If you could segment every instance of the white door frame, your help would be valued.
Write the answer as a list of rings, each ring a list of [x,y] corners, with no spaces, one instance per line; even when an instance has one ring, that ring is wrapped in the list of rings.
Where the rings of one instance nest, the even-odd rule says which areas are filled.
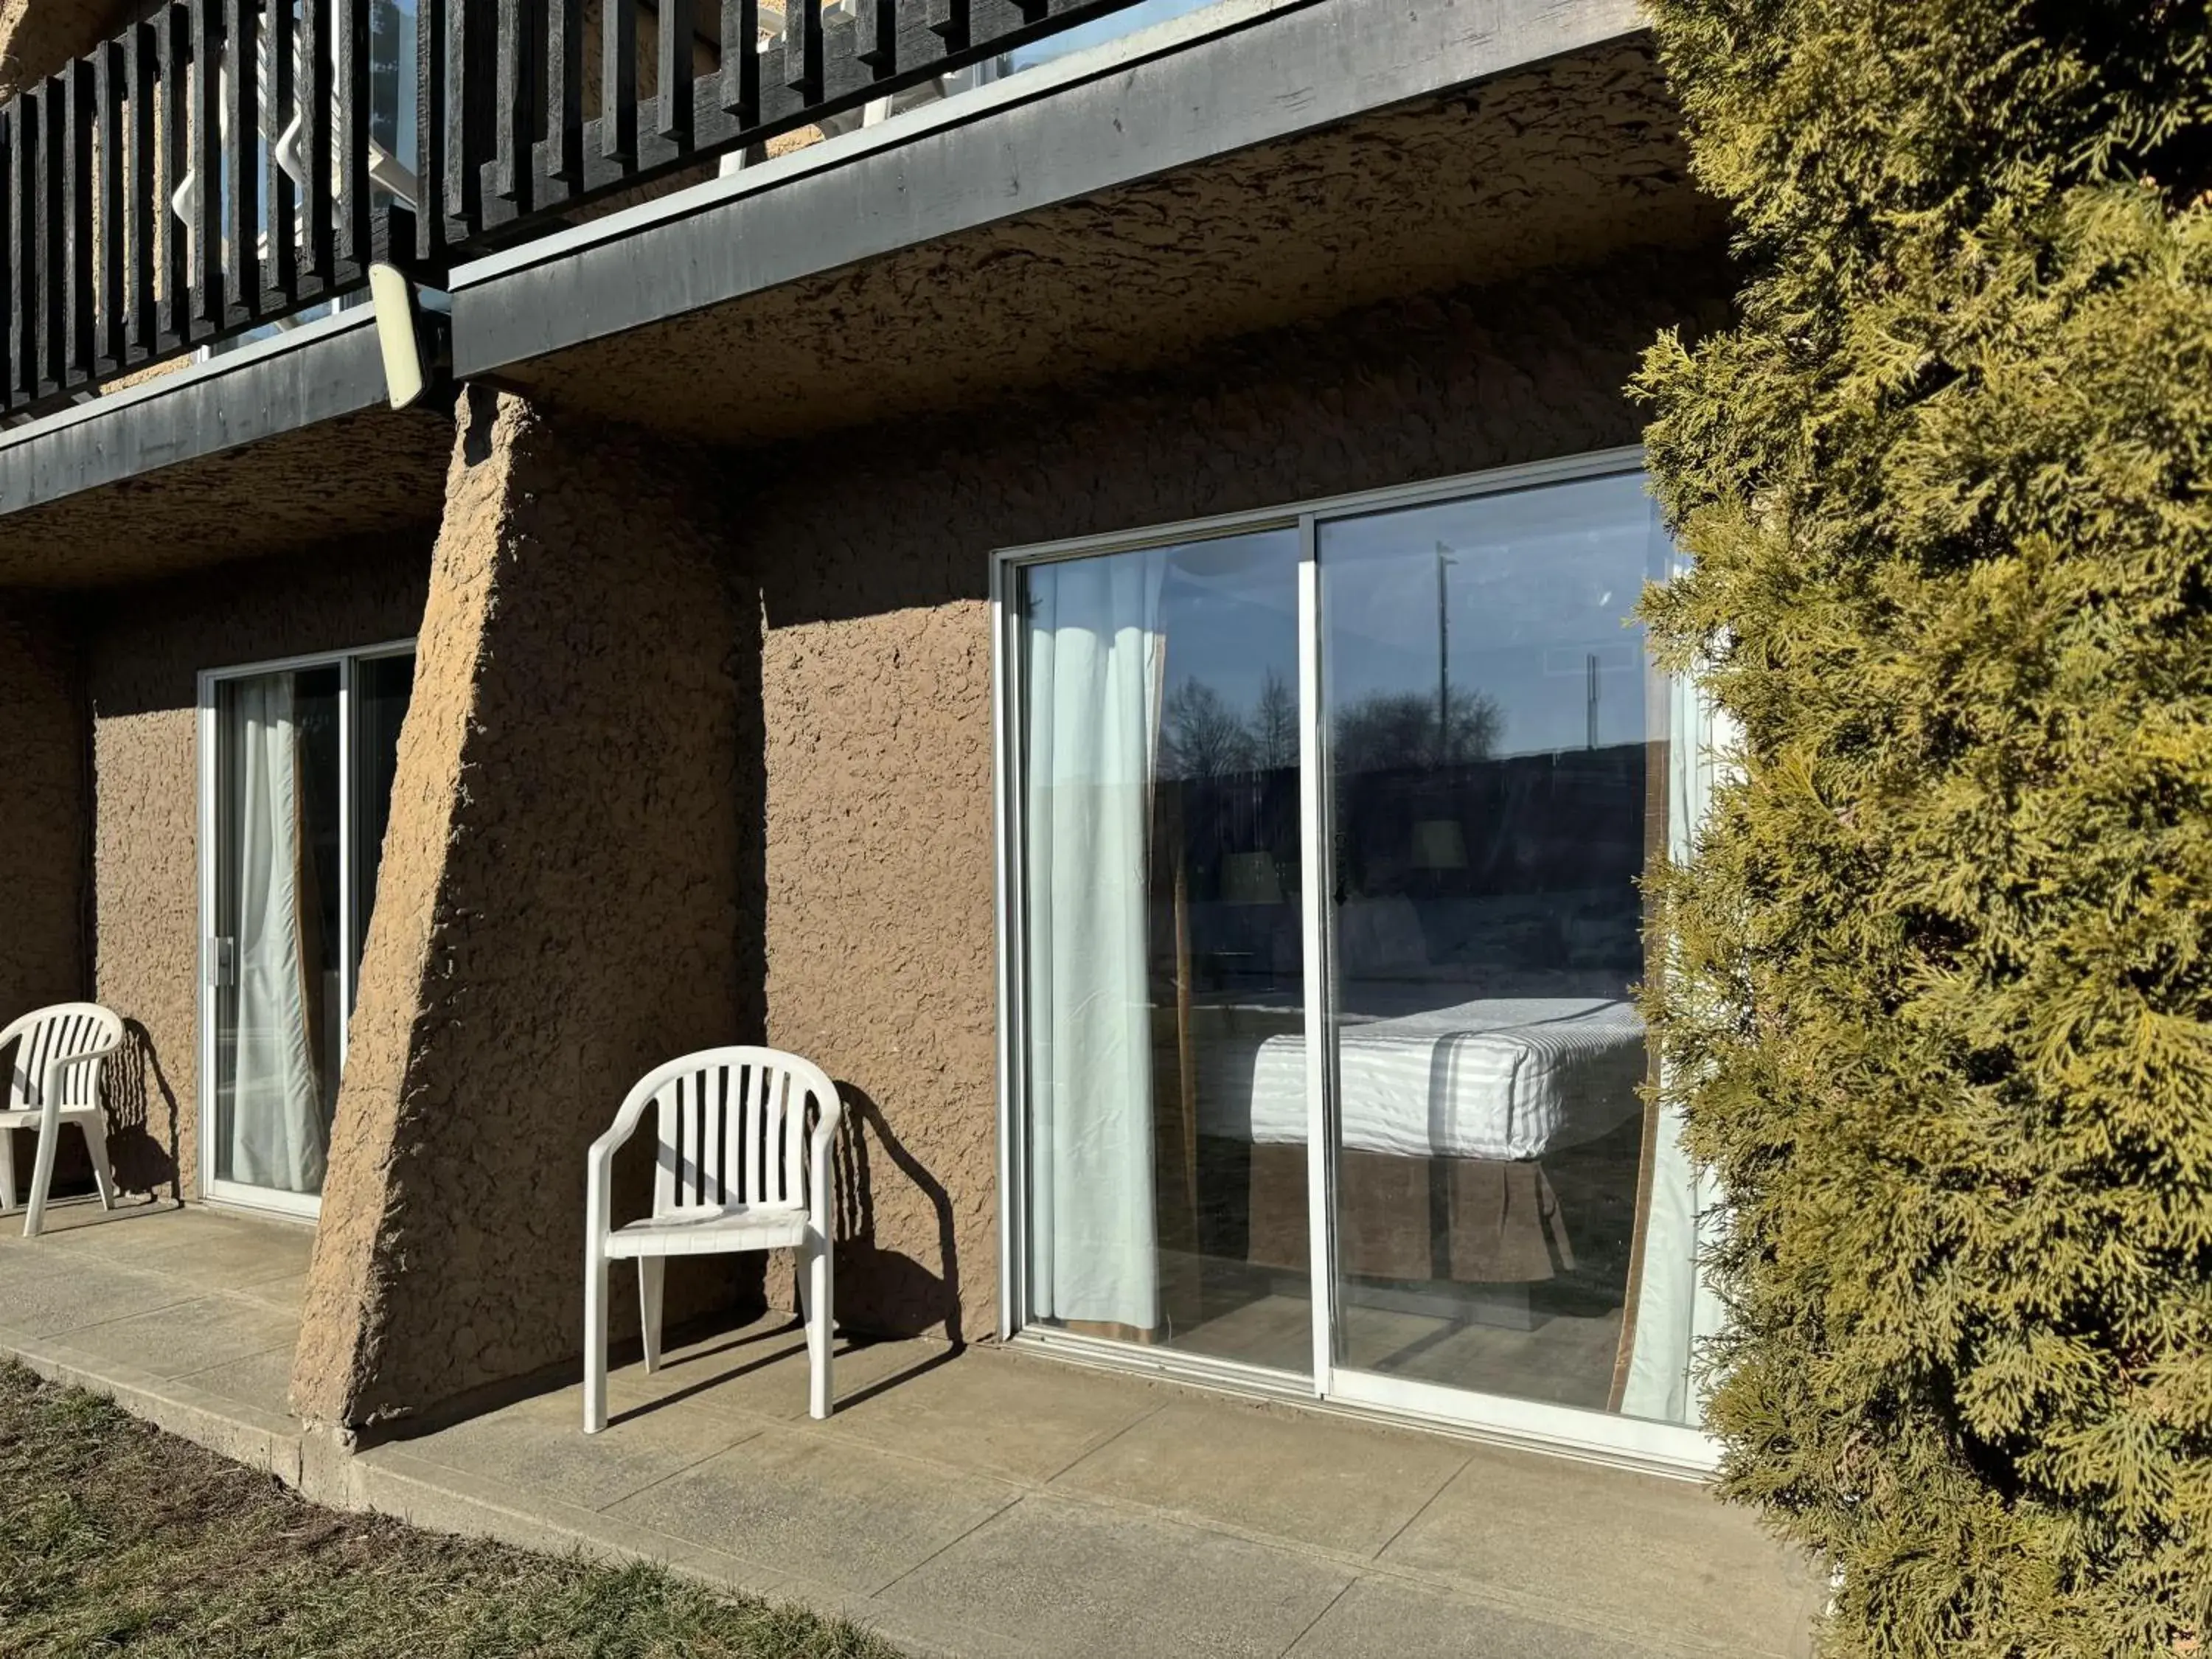
[[[1634,446],[1407,486],[1344,495],[1283,507],[994,551],[991,563],[1000,1099],[1000,1335],[1091,1363],[1113,1364],[1240,1390],[1297,1396],[1427,1422],[1488,1438],[1667,1474],[1702,1477],[1717,1464],[1718,1444],[1702,1429],[1338,1368],[1334,1362],[1338,1278],[1334,1075],[1333,846],[1329,823],[1320,608],[1319,525],[1331,519],[1643,470],[1644,452]],[[1308,1101],[1308,1179],[1313,1340],[1310,1374],[1289,1372],[1026,1325],[1026,1218],[1024,943],[1026,902],[1018,850],[1023,797],[1018,696],[1023,682],[1023,635],[1015,600],[1022,566],[1293,526],[1297,529],[1301,859]]]
[[[219,732],[217,696],[222,684],[266,674],[335,666],[338,672],[338,811],[341,874],[339,887],[339,1051],[342,1066],[347,1049],[358,964],[356,946],[361,877],[356,809],[357,790],[354,693],[356,666],[362,662],[414,653],[416,643],[411,637],[351,650],[307,653],[202,671],[198,674],[197,749],[197,838],[198,946],[197,953],[198,1178],[200,1195],[216,1201],[312,1219],[319,1216],[320,1194],[292,1194],[216,1176],[216,981],[219,966],[217,950]]]

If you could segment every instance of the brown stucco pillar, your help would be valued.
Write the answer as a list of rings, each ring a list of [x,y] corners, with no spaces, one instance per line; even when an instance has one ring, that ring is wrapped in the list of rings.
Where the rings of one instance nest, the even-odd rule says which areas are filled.
[[[88,719],[76,629],[64,607],[43,597],[0,592],[0,799],[7,803],[0,816],[0,1026],[29,1007],[82,997],[85,988],[85,872],[89,822]]]
[[[733,1040],[759,989],[738,947],[739,661],[711,514],[639,447],[609,434],[564,433],[522,400],[473,388],[463,399],[352,1031],[293,1382],[294,1407],[309,1422],[351,1427],[423,1411],[566,1361],[579,1352],[584,1155],[637,1076],[661,1058]],[[731,1287],[727,1278],[690,1287],[693,1305]]]
[[[88,52],[96,43],[118,31],[134,9],[123,0],[0,0],[0,100],[11,95],[58,70],[71,58]]]

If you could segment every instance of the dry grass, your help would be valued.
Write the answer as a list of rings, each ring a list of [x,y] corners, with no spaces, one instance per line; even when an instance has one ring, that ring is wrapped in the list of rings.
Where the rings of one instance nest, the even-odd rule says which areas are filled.
[[[334,1513],[309,1504],[262,1475],[151,1429],[96,1395],[45,1385],[22,1368],[0,1364],[0,1656],[317,1656],[334,1659],[544,1656],[635,1659],[678,1655],[709,1659],[896,1659],[893,1650],[856,1627],[762,1602],[724,1599],[653,1567],[613,1568],[428,1533],[380,1517]]]

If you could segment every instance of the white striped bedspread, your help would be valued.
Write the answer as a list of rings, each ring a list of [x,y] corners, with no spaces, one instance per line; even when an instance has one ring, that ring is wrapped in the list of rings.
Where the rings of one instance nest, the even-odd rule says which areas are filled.
[[[1597,1139],[1643,1109],[1635,1091],[1646,1072],[1645,1028],[1632,1003],[1598,999],[1493,999],[1343,1026],[1339,1033],[1340,1105],[1346,1147],[1396,1156],[1522,1160]],[[1304,1143],[1308,1126],[1304,1036],[1221,1034],[1198,1045],[1200,1128],[1210,1135],[1263,1143]]]

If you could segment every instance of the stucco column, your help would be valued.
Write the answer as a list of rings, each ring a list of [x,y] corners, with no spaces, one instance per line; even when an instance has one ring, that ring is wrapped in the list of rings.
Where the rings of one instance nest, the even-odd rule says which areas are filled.
[[[84,878],[89,827],[87,754],[88,726],[75,629],[64,607],[41,596],[0,592],[0,785],[6,804],[0,832],[0,1025],[27,1008],[84,994]]]
[[[613,434],[564,433],[521,399],[471,388],[461,407],[341,1095],[293,1385],[294,1407],[309,1422],[349,1427],[416,1413],[568,1360],[579,1352],[584,1157],[631,1083],[654,1062],[692,1048],[739,1040],[759,982],[737,943],[741,851],[738,633],[719,561],[713,513],[641,447]],[[632,1297],[616,1302],[634,1328]]]

